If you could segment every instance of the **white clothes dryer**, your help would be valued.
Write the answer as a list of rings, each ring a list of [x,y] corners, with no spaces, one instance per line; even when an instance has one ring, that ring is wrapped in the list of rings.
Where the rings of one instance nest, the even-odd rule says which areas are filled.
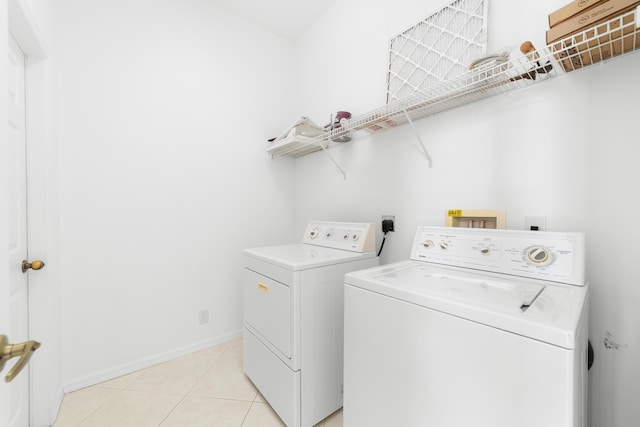
[[[292,427],[311,427],[341,407],[343,400],[343,310],[344,278],[346,273],[379,265],[375,250],[375,230],[372,224],[327,222],[311,221],[307,227],[301,243],[249,249],[244,250],[245,262],[243,305],[244,371],[287,426]]]
[[[344,427],[425,427],[582,427],[586,426],[588,287],[584,278],[584,234],[433,227],[418,227],[409,260],[345,275]]]

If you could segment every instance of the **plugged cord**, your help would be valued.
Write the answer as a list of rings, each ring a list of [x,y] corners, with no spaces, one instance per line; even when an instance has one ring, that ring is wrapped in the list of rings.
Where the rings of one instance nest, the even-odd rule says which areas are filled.
[[[382,230],[384,234],[382,242],[379,250],[377,256],[379,257],[383,249],[386,238],[387,233],[390,231],[394,231],[394,224],[393,220],[389,219],[386,219],[382,221]]]
[[[377,255],[379,257],[381,253],[384,246],[384,245],[386,238],[387,232],[385,232],[383,238],[380,248]]]

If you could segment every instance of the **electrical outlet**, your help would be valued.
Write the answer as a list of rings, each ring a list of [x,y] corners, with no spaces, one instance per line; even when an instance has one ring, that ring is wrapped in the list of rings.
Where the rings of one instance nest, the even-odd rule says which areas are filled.
[[[391,221],[388,231],[393,232],[395,231],[395,216],[393,215],[382,215],[382,221]]]
[[[525,225],[524,229],[534,231],[546,231],[546,216],[525,216]]]
[[[203,310],[199,312],[199,324],[201,325],[209,323],[209,310]]]

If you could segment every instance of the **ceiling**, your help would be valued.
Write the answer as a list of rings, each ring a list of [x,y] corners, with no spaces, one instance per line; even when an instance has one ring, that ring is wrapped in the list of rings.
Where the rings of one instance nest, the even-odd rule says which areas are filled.
[[[301,36],[307,28],[311,25],[325,12],[339,0],[210,0],[215,4],[271,32],[291,40],[295,40]]]

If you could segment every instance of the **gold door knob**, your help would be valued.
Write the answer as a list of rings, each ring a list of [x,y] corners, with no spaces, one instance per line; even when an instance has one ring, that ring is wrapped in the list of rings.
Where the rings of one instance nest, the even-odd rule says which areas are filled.
[[[45,265],[45,263],[44,262],[40,260],[36,260],[30,263],[23,259],[22,264],[22,272],[25,274],[28,269],[38,270],[42,269]]]
[[[7,336],[3,335],[0,335],[0,371],[2,371],[7,361],[15,357],[21,357],[18,361],[8,373],[5,378],[6,383],[12,381],[21,371],[26,365],[34,352],[42,345],[36,341],[29,341],[18,344],[9,344]]]

